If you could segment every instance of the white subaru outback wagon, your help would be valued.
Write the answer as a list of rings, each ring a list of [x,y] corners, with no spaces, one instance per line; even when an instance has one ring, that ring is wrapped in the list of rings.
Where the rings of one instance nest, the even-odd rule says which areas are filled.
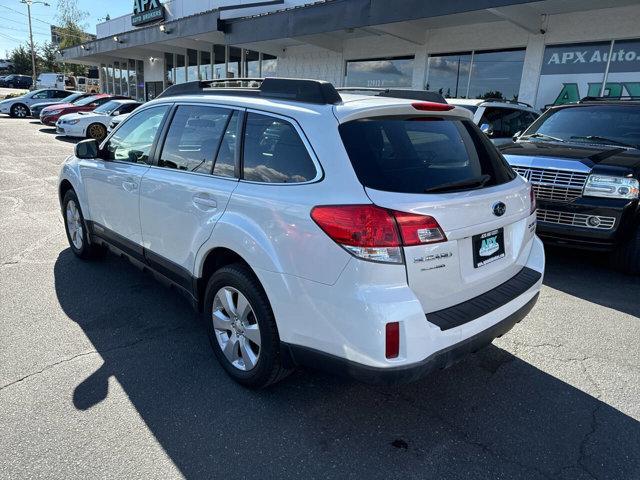
[[[204,314],[214,353],[225,370],[239,383],[258,388],[278,381],[299,364],[347,374],[366,382],[404,382],[414,380],[436,368],[443,368],[508,331],[532,309],[541,287],[545,261],[543,246],[535,234],[535,202],[530,185],[510,168],[501,155],[461,109],[447,104],[367,95],[341,95],[329,82],[270,78],[260,82],[193,82],[170,87],[161,97],[144,105],[119,125],[100,145],[93,139],[80,142],[61,170],[59,195],[70,247],[79,258],[90,258],[109,248],[182,290]]]

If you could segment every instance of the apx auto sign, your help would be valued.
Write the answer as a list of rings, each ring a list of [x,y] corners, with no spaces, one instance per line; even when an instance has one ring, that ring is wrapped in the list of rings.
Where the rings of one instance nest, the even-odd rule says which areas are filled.
[[[160,2],[160,0],[134,0],[134,7],[133,14],[131,18],[132,25],[135,26],[143,25],[151,22],[164,19],[165,13],[164,7]]]

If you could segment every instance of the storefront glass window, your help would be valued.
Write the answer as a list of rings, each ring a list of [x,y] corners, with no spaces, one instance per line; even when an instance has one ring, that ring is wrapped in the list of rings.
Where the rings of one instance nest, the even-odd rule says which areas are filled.
[[[144,73],[144,62],[137,59],[136,64],[136,81],[137,85],[136,92],[136,100],[142,102],[144,101],[145,97],[145,93],[144,88],[145,84]]]
[[[167,87],[174,84],[174,55],[171,53],[164,53],[165,65],[165,83]]]
[[[471,53],[459,53],[447,55],[434,55],[429,57],[428,64],[428,77],[426,86],[426,90],[435,91],[440,92],[445,98],[466,98],[468,87],[471,68]]]
[[[214,45],[214,78],[219,79],[226,78],[225,65],[225,46],[221,45]]]
[[[256,78],[260,76],[260,70],[259,53],[254,51],[249,50],[245,50],[245,70],[247,78]]]
[[[187,59],[188,63],[187,68],[187,81],[193,81],[198,80],[198,50],[187,49]]]
[[[120,62],[114,62],[114,94],[116,95],[120,95],[122,94],[121,85],[121,77]]]
[[[105,93],[112,94],[113,94],[114,89],[113,88],[113,65],[108,65],[107,71],[106,84],[106,88]]]
[[[128,61],[122,61],[121,64],[121,87],[123,96],[129,96],[129,83],[128,85],[129,78]]]
[[[185,56],[180,54],[176,55],[176,64],[174,70],[174,76],[176,84],[184,83],[186,82],[185,61]]]
[[[107,68],[105,64],[101,64],[100,71],[100,92],[103,93],[107,92]]]
[[[469,87],[468,98],[495,98],[511,100],[517,100],[519,93],[523,70],[525,53],[524,49],[487,52],[475,52],[473,57]]]
[[[135,99],[136,95],[136,87],[137,83],[136,76],[136,61],[132,59],[128,60],[129,82],[129,96]]]
[[[521,49],[512,50],[467,52],[443,55],[430,55],[428,62],[428,76],[426,86],[427,90],[437,91],[447,98],[502,98],[514,101],[518,98],[524,64],[525,50]]]
[[[373,87],[410,87],[412,84],[412,80],[414,57],[402,57],[400,58],[394,58],[348,61],[346,64],[346,78],[345,85],[350,86]]]
[[[277,57],[267,54],[263,54],[262,59],[262,74],[261,72],[262,77],[273,77],[277,76]]]
[[[207,51],[200,51],[200,78],[203,80],[212,80],[211,57],[211,53]]]
[[[241,66],[241,49],[234,47],[229,47],[229,57],[228,74],[228,78],[237,78],[240,76]]]

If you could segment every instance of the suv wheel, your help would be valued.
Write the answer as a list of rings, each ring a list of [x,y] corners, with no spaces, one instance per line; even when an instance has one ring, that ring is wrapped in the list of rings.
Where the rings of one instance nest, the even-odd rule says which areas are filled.
[[[87,129],[87,137],[98,141],[102,141],[106,137],[107,133],[106,128],[101,124],[95,123],[90,125]]]
[[[105,250],[100,246],[90,243],[80,205],[77,196],[73,190],[68,190],[63,199],[63,211],[65,230],[69,244],[74,254],[80,258],[87,259],[97,257]]]
[[[613,261],[616,268],[626,273],[634,275],[640,275],[640,226],[638,226],[631,238],[622,246],[615,251],[613,255]]]
[[[291,371],[282,367],[278,332],[273,313],[263,288],[250,270],[242,264],[233,264],[216,271],[208,281],[205,297],[205,319],[210,342],[217,358],[228,374],[239,383],[250,388],[262,388],[277,382],[286,377]]]
[[[25,118],[29,115],[29,111],[28,107],[22,104],[16,104],[11,107],[10,114],[11,117],[20,118]]]

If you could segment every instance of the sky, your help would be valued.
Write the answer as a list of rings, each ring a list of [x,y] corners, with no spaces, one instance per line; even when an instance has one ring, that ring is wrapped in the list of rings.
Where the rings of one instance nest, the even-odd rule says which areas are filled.
[[[18,0],[0,0],[0,58],[6,58],[8,52],[17,46],[28,42],[28,28],[27,7]],[[86,31],[96,34],[96,24],[102,22],[104,17],[108,14],[113,18],[132,12],[133,8],[133,0],[76,0],[80,9],[90,14],[85,21]],[[55,23],[58,0],[45,0],[50,6],[46,6],[39,4],[32,5],[32,25],[35,43],[43,43],[50,40],[49,24]]]

